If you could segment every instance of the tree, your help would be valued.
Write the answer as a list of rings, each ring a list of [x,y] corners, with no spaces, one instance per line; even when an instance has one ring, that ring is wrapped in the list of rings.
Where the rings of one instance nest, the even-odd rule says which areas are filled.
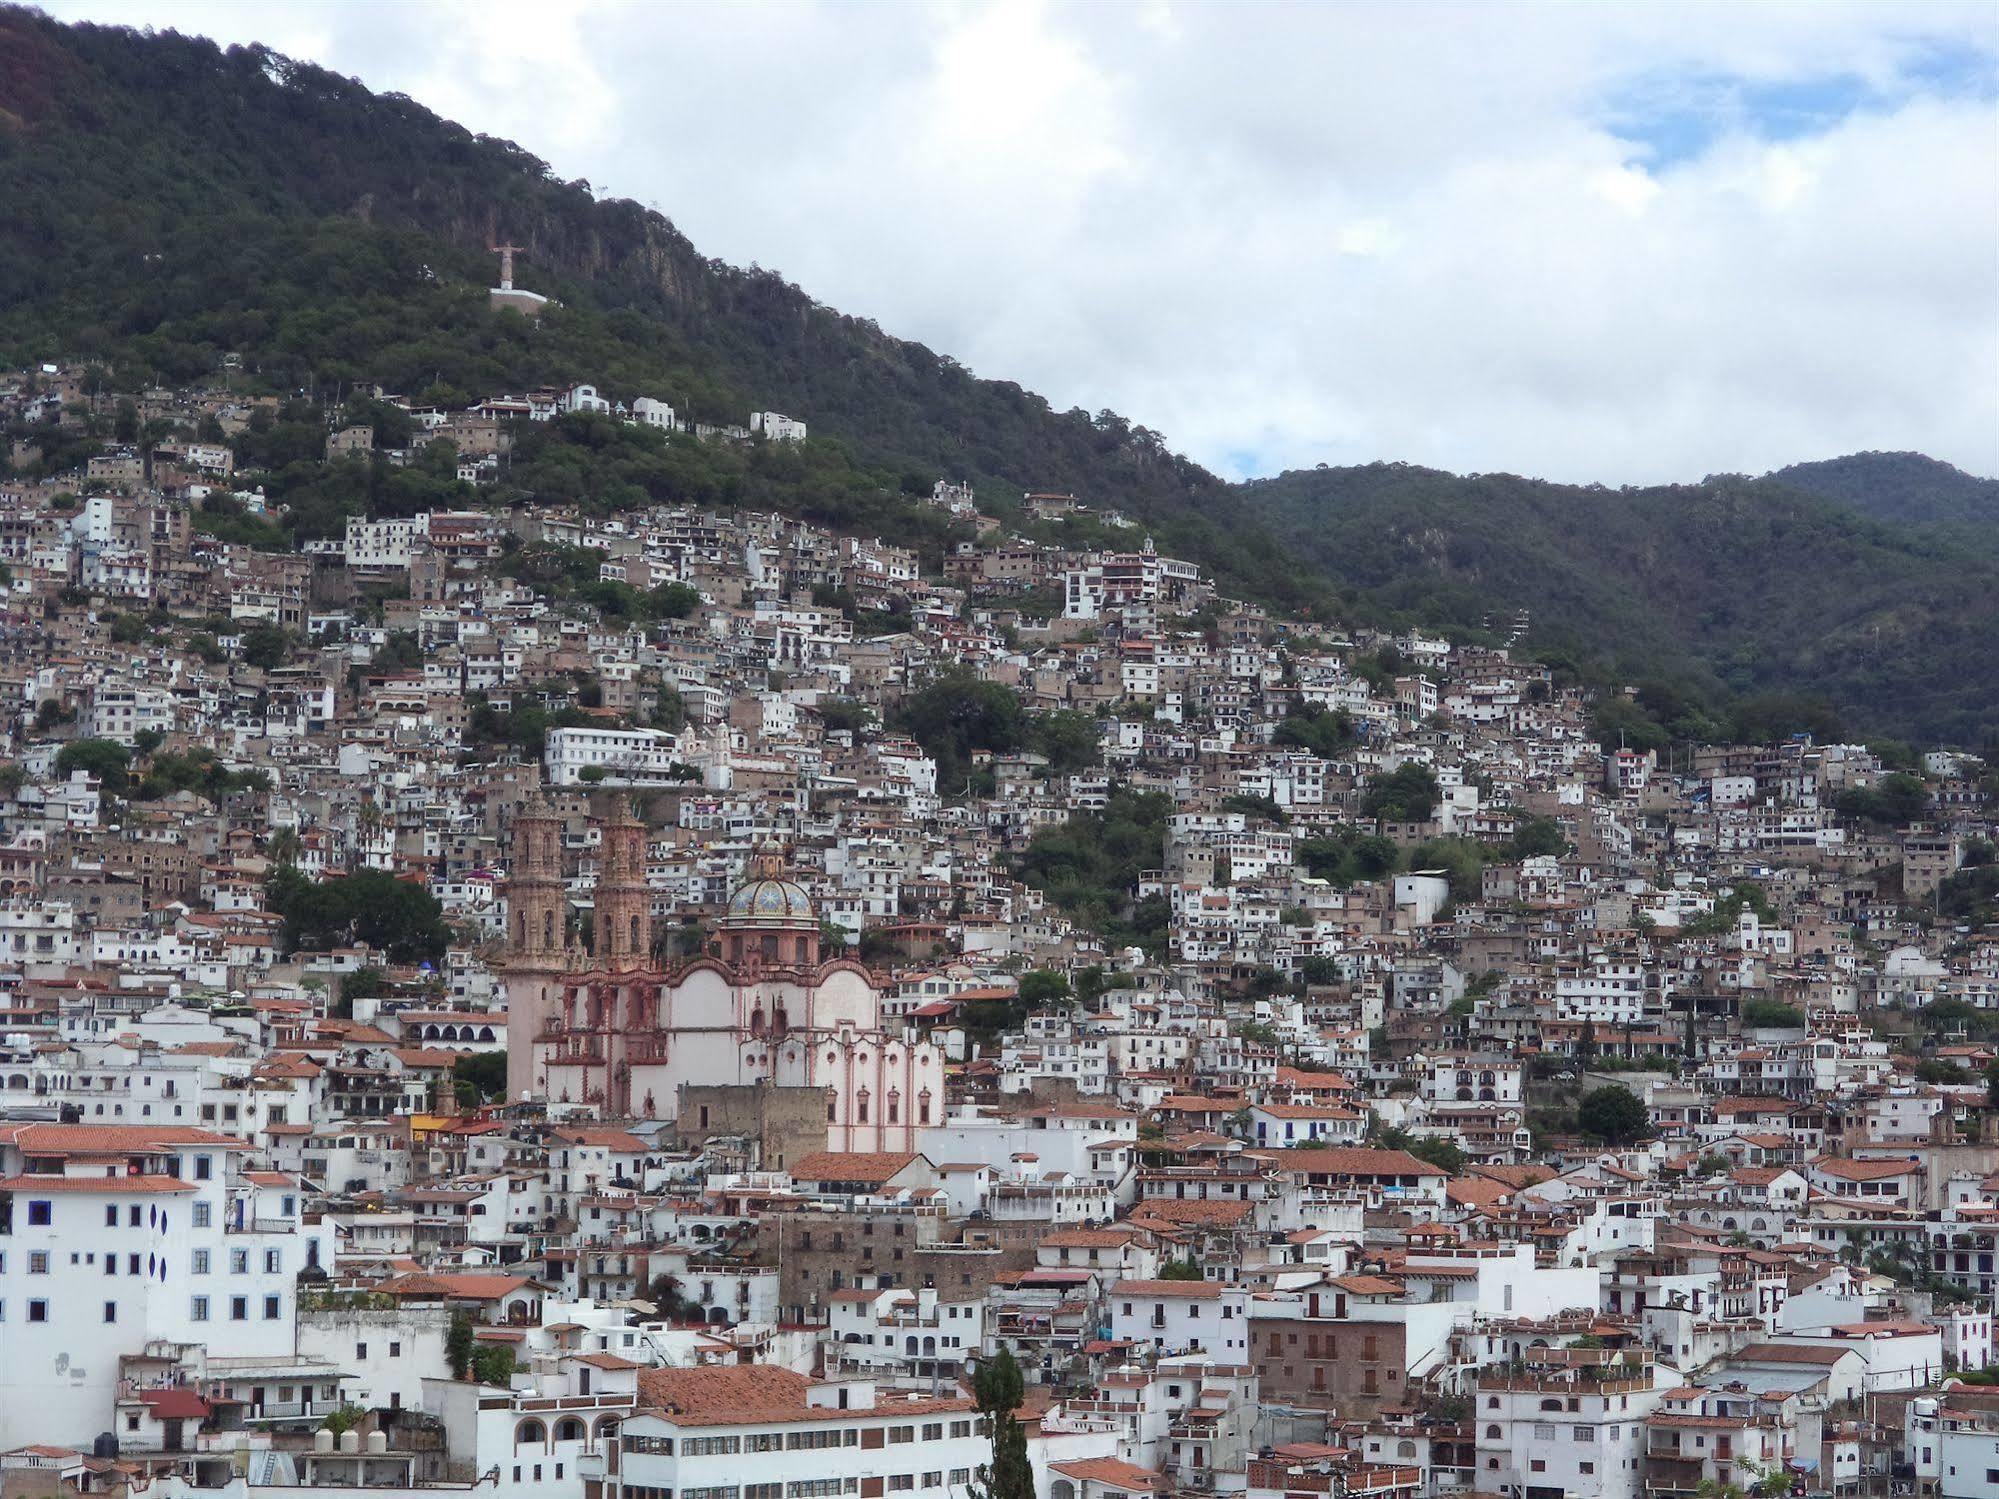
[[[275,870],[266,884],[265,908],[285,919],[284,937],[288,952],[302,947],[317,950],[357,941],[385,950],[393,961],[410,962],[441,957],[451,938],[438,901],[423,884],[399,879],[386,871],[366,869],[326,882],[312,882],[294,867],[282,866]]]
[[[336,1438],[357,1426],[369,1414],[365,1408],[351,1403],[344,1403],[323,1420],[323,1428],[333,1433]]]
[[[992,1441],[992,1460],[981,1467],[969,1491],[973,1499],[1035,1499],[1035,1487],[1024,1432],[1015,1414],[1024,1399],[1024,1381],[1011,1351],[1003,1347],[994,1357],[980,1360],[973,1377],[974,1404],[983,1419]]]
[[[1018,986],[1018,996],[1024,1008],[1031,1011],[1067,1001],[1073,997],[1071,985],[1064,976],[1049,970],[1036,969],[1021,976]]]
[[[1415,1139],[1407,1147],[1410,1154],[1455,1176],[1463,1173],[1468,1163],[1465,1153],[1457,1143],[1443,1136],[1428,1136]]]
[[[472,1322],[468,1314],[461,1310],[452,1314],[445,1344],[445,1351],[453,1379],[463,1381],[469,1376],[475,1349],[475,1336]]]
[[[1439,787],[1434,773],[1425,765],[1413,761],[1404,764],[1388,774],[1371,778],[1363,796],[1362,809],[1368,817],[1401,822],[1422,822],[1430,819],[1439,796]]]
[[[1747,1028],[1803,1029],[1805,1018],[1797,1008],[1781,1001],[1756,999],[1744,1002],[1741,1009],[1742,1024]]]
[[[53,766],[58,779],[67,779],[78,770],[84,771],[99,781],[103,789],[113,794],[122,794],[127,788],[130,756],[125,747],[112,740],[100,739],[82,739],[66,745],[57,755]]]
[[[1632,1090],[1621,1084],[1609,1084],[1591,1091],[1582,1099],[1578,1111],[1578,1126],[1584,1134],[1611,1144],[1628,1144],[1649,1136],[1651,1129],[1649,1114],[1644,1104]]]
[[[513,1349],[500,1343],[477,1347],[472,1356],[471,1366],[474,1380],[481,1385],[504,1386],[509,1384],[517,1366]]]
[[[1516,824],[1510,847],[1512,857],[1517,860],[1540,856],[1566,854],[1569,845],[1558,822],[1552,817],[1534,817],[1523,820]]]
[[[974,752],[1006,753],[1020,749],[1028,740],[1029,720],[1016,693],[1004,684],[983,680],[966,668],[954,668],[941,673],[904,701],[897,715],[898,725],[916,739],[927,755],[937,762],[940,791],[955,792],[963,788]]]
[[[453,1063],[453,1078],[461,1103],[471,1105],[493,1098],[505,1098],[507,1059],[505,1051],[463,1053]]]
[[[251,629],[242,636],[243,658],[247,664],[267,671],[284,665],[291,659],[293,644],[291,633],[276,625],[262,624]]]
[[[1031,721],[1030,740],[1035,750],[1047,758],[1051,771],[1065,773],[1102,764],[1101,736],[1098,721],[1092,715],[1074,710],[1058,710],[1037,716]]]
[[[1162,1265],[1159,1272],[1159,1278],[1165,1280],[1191,1282],[1199,1282],[1205,1278],[1198,1264],[1192,1258],[1181,1260],[1171,1260]]]

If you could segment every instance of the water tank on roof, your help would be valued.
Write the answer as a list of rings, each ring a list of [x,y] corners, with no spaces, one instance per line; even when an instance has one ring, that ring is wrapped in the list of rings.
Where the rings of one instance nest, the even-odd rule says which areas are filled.
[[[385,1454],[388,1450],[388,1440],[385,1432],[377,1430],[368,1434],[366,1441],[366,1450],[371,1454]]]
[[[351,1429],[341,1434],[339,1441],[339,1451],[343,1454],[359,1454],[361,1446],[361,1437],[358,1431]]]
[[[313,1449],[316,1453],[327,1454],[333,1452],[335,1444],[335,1435],[330,1428],[323,1427],[314,1432],[313,1439]]]

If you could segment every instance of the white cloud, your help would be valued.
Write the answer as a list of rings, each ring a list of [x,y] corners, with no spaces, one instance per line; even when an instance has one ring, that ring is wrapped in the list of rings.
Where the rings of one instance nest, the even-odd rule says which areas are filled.
[[[1117,408],[1223,471],[1381,458],[1611,482],[1685,478],[1873,447],[1919,448],[1984,473],[1999,472],[1999,143],[1992,89],[1999,25],[1989,4],[1299,6],[986,4],[673,8],[604,0],[567,7],[451,3],[398,9],[310,3],[255,9],[212,0],[172,7],[174,25],[230,41],[258,38],[522,143],[560,171],[662,208],[707,253],[776,267],[820,298],[1069,405]],[[158,24],[162,7],[142,0],[60,0],[57,13]],[[1757,90],[1784,90],[1812,120],[1766,139]],[[1985,87],[1946,89],[1932,81],[1951,69]]]

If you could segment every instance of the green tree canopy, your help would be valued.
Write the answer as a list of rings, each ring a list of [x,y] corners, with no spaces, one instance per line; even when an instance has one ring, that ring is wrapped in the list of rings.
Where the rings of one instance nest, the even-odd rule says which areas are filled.
[[[54,767],[57,778],[66,779],[80,769],[99,781],[104,790],[113,794],[121,794],[127,789],[130,753],[122,744],[106,739],[81,739],[64,746],[55,757]]]
[[[1645,1105],[1629,1087],[1613,1083],[1596,1088],[1582,1098],[1578,1111],[1578,1126],[1584,1134],[1611,1144],[1629,1144],[1648,1137],[1651,1132],[1651,1121]]]
[[[1421,822],[1430,819],[1439,798],[1439,786],[1434,773],[1428,766],[1412,761],[1399,766],[1394,771],[1370,779],[1362,798],[1362,810],[1367,816],[1397,822]]]

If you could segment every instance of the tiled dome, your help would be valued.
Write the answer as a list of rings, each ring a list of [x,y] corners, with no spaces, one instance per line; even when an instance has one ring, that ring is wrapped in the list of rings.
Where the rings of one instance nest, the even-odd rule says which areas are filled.
[[[731,917],[813,920],[816,916],[810,898],[802,887],[788,880],[767,877],[752,880],[735,891],[729,902],[728,913]]]
[[[810,897],[801,885],[786,877],[788,872],[782,852],[774,843],[766,843],[751,860],[748,880],[731,895],[727,914],[730,919],[816,922],[816,913]]]

